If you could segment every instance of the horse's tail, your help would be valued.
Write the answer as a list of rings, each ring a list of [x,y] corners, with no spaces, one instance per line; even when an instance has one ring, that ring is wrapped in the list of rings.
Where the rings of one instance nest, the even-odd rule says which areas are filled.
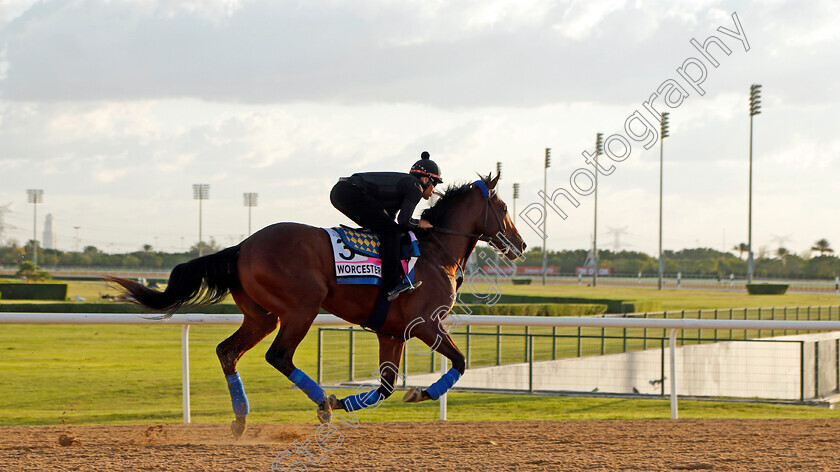
[[[233,246],[213,254],[197,258],[178,265],[172,270],[165,290],[161,292],[128,279],[110,276],[104,277],[109,281],[119,284],[124,294],[140,305],[151,309],[167,312],[162,318],[169,318],[181,307],[213,304],[223,300],[230,290],[239,287],[237,264],[240,246]]]

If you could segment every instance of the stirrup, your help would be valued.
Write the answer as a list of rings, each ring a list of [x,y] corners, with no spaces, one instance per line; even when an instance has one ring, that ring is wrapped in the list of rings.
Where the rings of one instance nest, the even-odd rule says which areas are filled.
[[[411,293],[418,287],[422,284],[422,281],[419,281],[414,284],[409,283],[411,282],[406,282],[399,284],[393,289],[388,293],[387,299],[389,302],[394,300],[402,294],[406,292]]]

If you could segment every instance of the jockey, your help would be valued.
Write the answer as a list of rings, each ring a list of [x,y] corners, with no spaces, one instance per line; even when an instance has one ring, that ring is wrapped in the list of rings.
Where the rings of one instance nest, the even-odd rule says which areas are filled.
[[[358,173],[340,179],[331,192],[330,197],[332,205],[360,226],[371,230],[379,236],[382,265],[382,288],[391,301],[407,290],[412,290],[421,284],[419,281],[412,286],[404,277],[400,256],[400,236],[402,230],[427,229],[433,227],[428,221],[412,219],[413,213],[421,198],[429,199],[436,185],[443,182],[438,165],[430,159],[429,153],[425,151],[421,154],[421,159],[412,166],[408,174],[396,172],[380,172]]]

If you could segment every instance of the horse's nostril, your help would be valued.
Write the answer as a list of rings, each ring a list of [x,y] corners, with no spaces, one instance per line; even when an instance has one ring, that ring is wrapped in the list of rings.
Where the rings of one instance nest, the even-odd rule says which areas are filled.
[[[522,246],[522,252],[524,252],[527,246],[528,245],[524,242],[523,241],[521,248]]]

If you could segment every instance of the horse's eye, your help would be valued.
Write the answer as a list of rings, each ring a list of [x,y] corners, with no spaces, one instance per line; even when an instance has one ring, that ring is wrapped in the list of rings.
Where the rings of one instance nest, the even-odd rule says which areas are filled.
[[[507,212],[508,207],[507,206],[505,203],[502,207],[502,211],[505,212]]]

